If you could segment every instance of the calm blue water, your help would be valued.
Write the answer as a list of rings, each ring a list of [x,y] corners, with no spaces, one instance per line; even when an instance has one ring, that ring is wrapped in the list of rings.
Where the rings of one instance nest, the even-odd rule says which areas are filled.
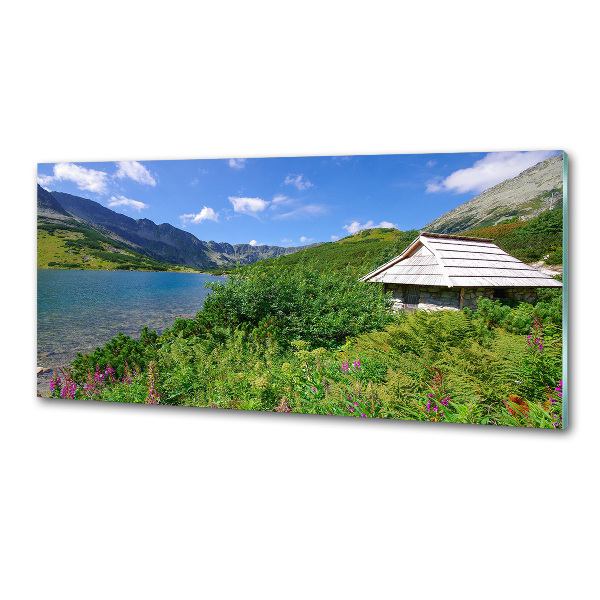
[[[172,325],[176,318],[193,316],[201,309],[204,299],[211,291],[204,287],[205,282],[224,281],[218,277],[189,273],[134,272],[70,270],[38,270],[38,366],[53,368],[70,363],[76,356],[77,352],[88,353],[106,342],[120,331],[129,336],[138,338],[142,327],[146,325],[160,333]],[[47,377],[39,376],[42,383]]]

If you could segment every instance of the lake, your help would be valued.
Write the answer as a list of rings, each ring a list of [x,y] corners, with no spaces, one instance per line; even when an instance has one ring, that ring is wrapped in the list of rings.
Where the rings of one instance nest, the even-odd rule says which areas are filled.
[[[68,364],[75,359],[78,352],[89,353],[121,332],[137,339],[144,325],[161,333],[173,324],[176,318],[192,318],[202,307],[203,301],[211,291],[203,285],[208,282],[223,281],[223,278],[193,273],[139,272],[133,271],[52,270],[39,269],[37,274],[38,340],[37,352],[38,366],[54,369]],[[48,395],[51,372],[38,375],[38,391],[44,395]]]

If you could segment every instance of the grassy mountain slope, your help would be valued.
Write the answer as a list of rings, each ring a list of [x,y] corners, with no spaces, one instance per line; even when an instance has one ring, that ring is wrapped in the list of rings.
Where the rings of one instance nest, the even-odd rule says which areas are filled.
[[[362,231],[344,238],[338,241],[325,243],[318,246],[302,250],[290,255],[262,261],[265,266],[271,266],[276,263],[286,267],[292,268],[303,262],[315,262],[322,271],[337,271],[345,269],[349,269],[357,275],[366,273],[402,251],[418,236],[419,232],[415,230],[403,232],[393,228],[375,228]],[[391,251],[397,253],[387,258]],[[214,272],[224,272],[220,269]]]
[[[70,213],[86,221],[100,226],[116,234],[137,247],[139,252],[155,260],[170,263],[178,263],[200,268],[213,266],[213,262],[208,257],[206,253],[208,249],[206,245],[191,234],[178,229],[168,224],[158,225],[147,219],[134,219],[109,209],[94,201],[69,194],[58,192],[53,192],[53,196],[57,199],[61,206]]]
[[[518,175],[488,189],[478,196],[450,211],[425,226],[422,231],[453,234],[461,233],[470,229],[494,226],[508,219],[516,217],[522,220],[529,219],[562,202],[563,188],[563,155],[559,154],[537,164]]]
[[[319,270],[333,272],[347,269],[357,276],[363,275],[400,254],[418,237],[420,231],[412,230],[404,232],[395,229],[373,228],[344,238],[335,242],[331,242],[290,255],[262,261],[263,265],[269,267],[275,264],[292,269],[305,262],[314,263]],[[541,260],[547,256],[546,263],[555,265],[562,264],[562,228],[563,224],[562,205],[551,211],[546,211],[527,221],[512,220],[499,225],[469,230],[462,235],[491,238],[499,247],[524,262],[532,262]],[[219,274],[228,270],[219,269],[214,271]]]
[[[183,270],[180,266],[166,264],[137,252],[136,248],[115,234],[68,213],[49,192],[38,186],[37,259],[38,268],[65,268],[127,270]]]
[[[202,269],[215,268],[221,266],[232,267],[238,264],[249,264],[263,259],[296,252],[301,248],[288,248],[276,246],[251,246],[247,244],[232,245],[224,242],[206,241],[200,240],[190,233],[165,223],[159,225],[148,219],[135,219],[111,210],[92,200],[59,192],[51,193],[66,211],[86,221],[100,226],[114,233],[136,247],[136,251],[158,261],[176,264],[182,264]]]
[[[515,220],[494,226],[470,230],[461,234],[468,236],[490,238],[502,249],[522,261],[528,263],[545,259],[546,264],[558,265],[562,264],[563,254],[563,215],[562,204],[550,211],[546,211],[527,221],[519,221]]]
[[[136,252],[126,245],[99,233],[95,230],[73,219],[65,220],[58,222],[50,222],[42,218],[38,220],[38,240],[37,263],[38,268],[67,268],[88,269],[178,271],[191,269],[160,262]]]

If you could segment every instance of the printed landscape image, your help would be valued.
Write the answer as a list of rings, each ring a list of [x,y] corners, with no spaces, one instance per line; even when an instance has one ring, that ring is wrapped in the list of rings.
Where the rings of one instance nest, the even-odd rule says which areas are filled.
[[[55,398],[356,417],[560,429],[567,425],[563,401],[563,259],[566,252],[563,193],[566,156],[560,150],[445,154],[52,163],[38,164],[38,273],[38,396]]]

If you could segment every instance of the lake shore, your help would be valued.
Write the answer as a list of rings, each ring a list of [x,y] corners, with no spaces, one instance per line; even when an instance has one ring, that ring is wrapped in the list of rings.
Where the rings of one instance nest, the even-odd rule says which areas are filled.
[[[78,353],[89,354],[109,341],[120,332],[137,340],[144,325],[160,333],[172,326],[177,318],[193,318],[202,307],[204,300],[210,292],[205,283],[222,281],[221,277],[200,273],[196,271],[184,272],[99,270],[83,269],[38,269],[38,309],[37,368],[44,368],[43,372],[37,374],[37,389],[44,397],[49,394],[50,381],[54,372],[68,365],[76,358]],[[189,278],[188,273],[199,276]]]

